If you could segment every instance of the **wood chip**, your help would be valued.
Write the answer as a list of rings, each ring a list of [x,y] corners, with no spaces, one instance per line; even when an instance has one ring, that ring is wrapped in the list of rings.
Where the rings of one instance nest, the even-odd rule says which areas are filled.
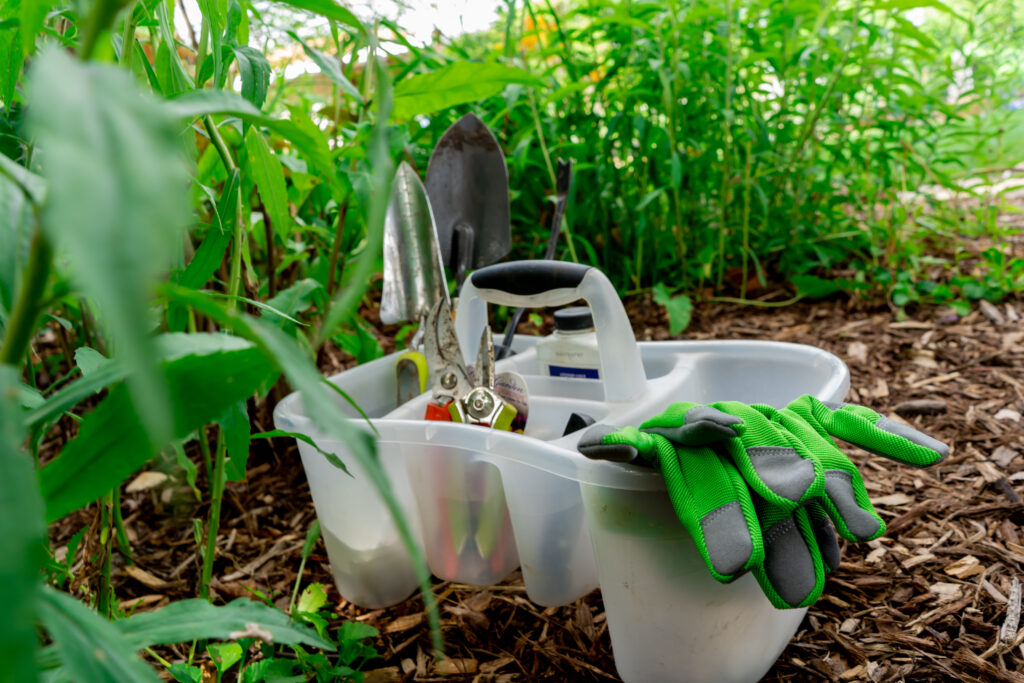
[[[405,679],[398,666],[391,666],[364,672],[363,683],[400,683]]]
[[[862,363],[867,363],[868,357],[868,346],[862,342],[854,341],[849,344],[847,350],[846,356],[850,359]]]
[[[1021,422],[1021,413],[1015,410],[1007,408],[1004,408],[996,413],[994,417],[998,420],[1005,420],[1017,422]]]
[[[139,492],[155,488],[162,484],[168,480],[168,475],[164,473],[155,471],[140,472],[125,488],[125,493],[132,493]]]
[[[982,475],[983,479],[988,483],[994,483],[1004,478],[1004,473],[991,462],[986,460],[983,460],[973,463],[978,472]]]
[[[999,634],[999,640],[1003,643],[1012,643],[1016,639],[1019,623],[1021,608],[1021,582],[1017,577],[1013,577],[1010,595],[1007,604],[1007,613]]]
[[[967,555],[948,565],[944,569],[945,573],[956,578],[965,579],[984,572],[984,568],[976,556],[971,555]]]
[[[423,612],[400,616],[395,618],[383,629],[385,633],[398,633],[406,631],[416,627],[423,623],[425,616]]]
[[[937,559],[935,555],[929,552],[925,552],[915,555],[901,562],[901,565],[906,569],[911,569],[921,564]]]
[[[1005,324],[1005,319],[1003,315],[995,305],[986,300],[982,299],[979,303],[979,308],[983,315],[993,324],[999,326]]]
[[[949,602],[960,598],[962,592],[962,588],[961,584],[945,582],[938,582],[929,586],[929,591],[938,597],[938,603]]]
[[[138,566],[134,565],[128,565],[123,568],[124,573],[133,579],[153,590],[166,590],[171,584],[157,577]]]
[[[889,506],[905,505],[914,502],[914,499],[903,493],[896,493],[872,499],[874,505]]]
[[[947,404],[944,400],[938,399],[921,399],[915,400],[904,401],[896,405],[893,410],[898,414],[904,417],[909,417],[919,415],[936,415],[946,412],[948,408]]]
[[[437,661],[434,666],[435,673],[442,676],[455,675],[473,674],[477,673],[478,668],[478,664],[477,660],[469,658],[449,658]]]
[[[1019,455],[1017,451],[1004,445],[1001,445],[992,452],[989,457],[1003,469],[1007,468],[1014,459]]]
[[[918,389],[927,386],[944,383],[961,377],[961,373],[958,371],[928,378],[914,382],[909,385],[913,389]]]
[[[122,612],[132,612],[148,606],[156,604],[166,599],[166,596],[162,594],[149,594],[139,597],[120,601],[119,607]]]

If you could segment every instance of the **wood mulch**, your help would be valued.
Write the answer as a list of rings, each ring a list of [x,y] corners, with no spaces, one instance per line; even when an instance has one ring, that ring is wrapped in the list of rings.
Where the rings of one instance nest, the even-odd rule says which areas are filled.
[[[1024,504],[1024,325],[1021,305],[987,306],[961,320],[944,309],[921,309],[903,321],[887,308],[844,299],[773,309],[702,305],[685,337],[697,339],[757,338],[819,345],[847,361],[853,376],[849,399],[906,422],[952,445],[952,455],[936,468],[916,470],[848,449],[864,475],[868,490],[889,528],[883,537],[867,544],[844,544],[842,566],[830,575],[824,596],[809,612],[797,634],[769,674],[769,680],[979,680],[1024,681],[1024,630],[1018,631],[1020,580],[1024,575]],[[564,607],[542,608],[528,601],[518,572],[496,587],[482,589],[435,581],[448,660],[433,658],[421,600],[415,596],[392,609],[368,611],[353,606],[335,591],[322,543],[318,542],[302,581],[325,583],[339,619],[359,619],[382,631],[375,644],[383,657],[369,664],[366,681],[440,681],[617,680],[600,592]],[[315,515],[296,449],[285,439],[256,443],[245,481],[228,484],[213,589],[222,600],[250,596],[255,589],[286,607],[298,569],[304,536]],[[171,477],[122,497],[125,520],[134,549],[134,566],[117,557],[114,572],[116,593],[124,609],[145,609],[195,595],[198,571],[192,519],[205,519],[206,504],[198,505],[170,457],[160,468]],[[627,303],[639,339],[667,339],[667,323],[660,308],[641,298]],[[52,537],[59,554],[74,533],[95,520],[95,505],[53,526]],[[95,573],[79,559],[78,584],[94,585]],[[254,411],[254,429],[272,429],[267,410]],[[330,353],[322,362],[323,371],[335,371],[347,361]],[[185,658],[185,648],[162,651],[167,658]]]

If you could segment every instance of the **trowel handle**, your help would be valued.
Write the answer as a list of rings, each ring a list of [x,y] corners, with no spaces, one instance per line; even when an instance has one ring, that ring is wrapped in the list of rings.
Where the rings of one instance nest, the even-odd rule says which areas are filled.
[[[645,392],[646,380],[639,352],[630,323],[617,292],[604,274],[595,267],[557,261],[534,260],[501,263],[477,270],[467,279],[460,294],[455,326],[466,363],[475,358],[482,329],[487,323],[486,302],[511,306],[534,308],[565,305],[583,298],[590,306],[595,326],[606,400],[620,402],[640,400]]]

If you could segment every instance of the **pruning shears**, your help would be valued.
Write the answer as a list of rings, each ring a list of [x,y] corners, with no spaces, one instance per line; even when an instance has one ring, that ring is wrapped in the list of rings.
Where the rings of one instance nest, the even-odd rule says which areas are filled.
[[[433,391],[425,413],[426,420],[461,422],[509,431],[517,410],[494,391],[494,346],[490,328],[485,326],[476,363],[470,371],[464,366],[461,348],[453,328],[450,305],[446,299],[440,299],[430,310],[426,317],[424,339],[424,350]]]

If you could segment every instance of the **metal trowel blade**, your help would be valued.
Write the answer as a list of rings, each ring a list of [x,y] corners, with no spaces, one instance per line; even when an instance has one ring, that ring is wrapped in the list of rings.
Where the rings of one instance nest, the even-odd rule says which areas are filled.
[[[433,305],[441,298],[448,298],[447,286],[430,203],[423,184],[410,165],[402,161],[396,173],[385,221],[383,248],[384,274],[381,304],[381,321],[386,324],[422,320]]]
[[[511,241],[508,172],[503,153],[495,137],[478,117],[470,112],[452,125],[438,142],[428,163],[425,186],[434,212],[443,263],[450,268],[458,268],[458,256],[453,249],[453,236],[460,224],[472,231],[468,268],[477,268],[497,262],[509,253]]]

